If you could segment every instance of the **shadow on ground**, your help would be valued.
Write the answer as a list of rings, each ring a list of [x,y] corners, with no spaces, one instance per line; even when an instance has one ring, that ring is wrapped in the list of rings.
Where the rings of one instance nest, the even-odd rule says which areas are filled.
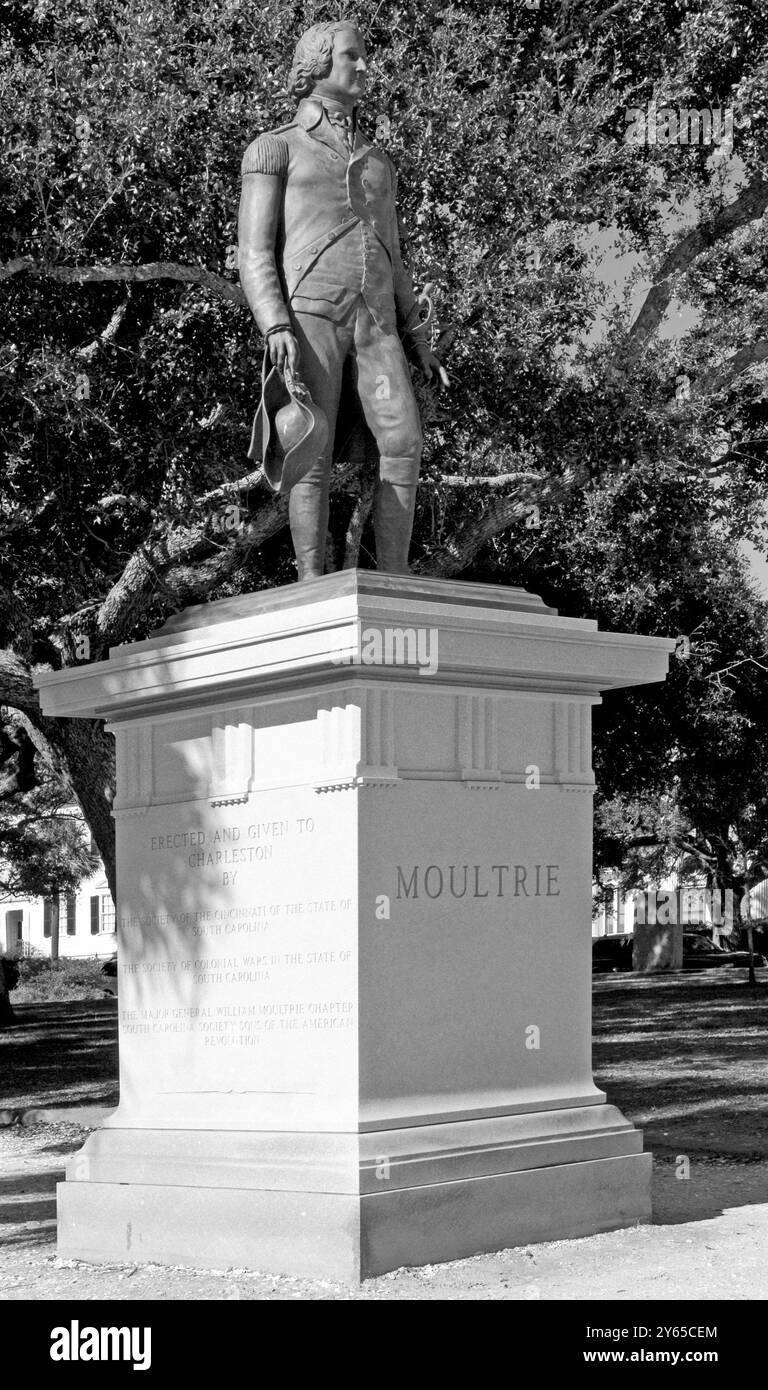
[[[768,971],[762,971],[758,989],[748,987],[745,972],[729,970],[670,976],[612,976],[595,979],[594,1058],[596,1080],[611,1101],[644,1130],[645,1148],[654,1154],[654,1221],[661,1226],[708,1220],[730,1209],[768,1203],[768,1048],[765,1041],[768,1016]],[[18,1006],[19,1026],[0,1036],[0,1107],[57,1106],[99,1102],[117,1105],[117,1001],[106,1000]],[[12,1241],[51,1245],[55,1235],[55,1182],[62,1179],[65,1159],[82,1146],[86,1133],[59,1126],[34,1127],[27,1140],[23,1126],[0,1131],[7,1136],[0,1190],[0,1237],[6,1246]],[[34,1149],[36,1171],[32,1172],[25,1161],[27,1145]],[[10,1146],[16,1156],[9,1167]]]
[[[115,1107],[118,1102],[117,1002],[115,997],[98,1000],[14,1005],[17,1025],[0,1033],[0,1108],[57,1107],[97,1103]]]
[[[743,970],[728,970],[665,976],[613,976],[594,980],[593,1058],[596,1082],[633,1122],[643,1129],[645,1148],[654,1154],[654,1221],[665,1223],[708,1219],[731,1207],[768,1202],[768,1047],[765,1040],[768,1017],[768,971],[761,969],[759,985],[752,989]]]

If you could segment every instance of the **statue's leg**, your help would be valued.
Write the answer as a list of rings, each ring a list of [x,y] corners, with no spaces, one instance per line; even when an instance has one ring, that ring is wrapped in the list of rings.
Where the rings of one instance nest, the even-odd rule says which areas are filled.
[[[351,339],[351,327],[341,326],[320,315],[294,313],[294,324],[300,350],[299,376],[308,388],[314,401],[325,413],[329,427],[329,439],[325,454],[291,490],[289,497],[289,517],[292,540],[296,557],[299,581],[323,576],[329,509],[329,494],[333,444],[340,395],[343,365]]]
[[[366,421],[375,439],[379,454],[379,478],[374,504],[374,526],[378,569],[391,573],[407,573],[422,443],[421,422],[403,349],[394,327],[390,331],[377,325],[366,306],[362,305],[357,315],[354,346],[357,370],[357,388]]]

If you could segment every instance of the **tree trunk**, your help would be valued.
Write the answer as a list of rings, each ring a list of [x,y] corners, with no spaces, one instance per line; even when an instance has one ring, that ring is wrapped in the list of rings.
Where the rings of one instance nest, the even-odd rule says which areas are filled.
[[[103,721],[86,719],[54,719],[39,715],[31,716],[53,749],[62,759],[103,864],[113,901],[116,895],[115,836],[112,808],[115,786],[115,749],[113,736],[106,733]]]
[[[753,927],[750,919],[747,924],[747,937],[749,956],[749,981],[750,985],[756,985],[755,965],[754,956],[754,946]]]
[[[751,986],[756,986],[757,982],[755,972],[754,949],[754,941],[752,919],[752,906],[748,889],[745,883],[745,892],[742,900],[746,907],[746,921],[745,925],[747,940],[747,947],[749,955],[748,976],[748,981]]]
[[[726,934],[722,898],[719,882],[714,874],[708,872],[706,876],[706,890],[709,895],[711,906],[711,923],[713,944],[717,946],[722,945],[722,938]],[[715,901],[715,894],[719,900],[716,908]]]
[[[10,998],[6,983],[2,960],[0,958],[0,1030],[12,1026],[17,1022],[10,1002]]]
[[[50,940],[51,944],[50,951],[50,957],[52,962],[58,961],[59,957],[59,933],[60,911],[60,898],[58,894],[52,896],[50,903],[50,921],[51,931]]]
[[[72,783],[103,863],[113,902],[116,898],[115,831],[112,815],[112,804],[115,793],[115,750],[114,737],[106,733],[103,721],[78,719],[58,721],[62,726],[60,746],[65,753]]]
[[[735,873],[727,864],[718,865],[717,878],[718,888],[731,892],[733,901],[733,918],[731,934],[732,943],[736,949],[742,946],[742,931],[746,930],[749,954],[749,968],[748,983],[752,986],[756,985],[754,958],[753,931],[750,915],[750,907],[746,877]],[[747,917],[745,922],[742,910],[742,904],[746,904]]]

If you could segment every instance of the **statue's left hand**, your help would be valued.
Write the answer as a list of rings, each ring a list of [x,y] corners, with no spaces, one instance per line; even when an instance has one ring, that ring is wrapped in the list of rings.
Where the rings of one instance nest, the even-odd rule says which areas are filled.
[[[446,371],[437,357],[425,343],[414,343],[412,350],[413,360],[417,363],[425,379],[430,382],[447,387],[450,385],[450,380]]]

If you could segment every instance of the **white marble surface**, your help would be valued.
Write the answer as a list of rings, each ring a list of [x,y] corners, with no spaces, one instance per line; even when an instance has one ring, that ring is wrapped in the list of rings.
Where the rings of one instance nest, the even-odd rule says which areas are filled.
[[[535,1192],[537,1179],[521,1172],[561,1164],[583,1168],[585,1204],[568,1229],[611,1225],[611,1212],[596,1217],[600,1164],[615,1160],[628,1185],[613,1222],[646,1214],[648,1161],[638,1153],[639,1137],[620,1117],[607,1127],[589,1116],[616,1114],[593,1084],[591,1070],[591,709],[605,689],[662,680],[673,641],[599,632],[593,622],[561,618],[521,590],[354,572],[188,611],[149,640],[114,651],[108,662],[39,679],[43,710],[51,715],[105,715],[116,736],[121,1106],[87,1150],[89,1167],[70,1169],[102,1189],[93,1221],[138,1129],[155,1188],[170,1146],[180,1164],[195,1135],[210,1134],[213,1149],[192,1168],[211,1187],[233,1187],[226,1133],[267,1137],[273,1150],[248,1149],[248,1186],[274,1192],[299,1181],[280,1137],[306,1135],[305,1191],[317,1191],[306,1165],[325,1173],[344,1137],[343,1191],[359,1197],[381,1138],[387,1174],[355,1210],[364,1250],[366,1219],[378,1233],[377,1269],[390,1246],[407,1258],[407,1234],[389,1240],[382,1211],[410,1212],[408,1203],[377,1204],[391,1180],[389,1150],[402,1153],[398,1183],[425,1193],[418,1250],[429,1249],[429,1192],[416,1177],[439,1135],[456,1135],[437,1184],[447,1189],[454,1174],[485,1181],[478,1219],[487,1246],[500,1174],[519,1174],[509,1191]],[[500,1124],[491,1171],[479,1135],[488,1124]],[[535,1116],[536,1141],[507,1126]],[[79,1192],[76,1224],[87,1220],[87,1199]],[[284,1205],[271,1206],[278,1237]],[[569,1202],[580,1184],[569,1172]]]

